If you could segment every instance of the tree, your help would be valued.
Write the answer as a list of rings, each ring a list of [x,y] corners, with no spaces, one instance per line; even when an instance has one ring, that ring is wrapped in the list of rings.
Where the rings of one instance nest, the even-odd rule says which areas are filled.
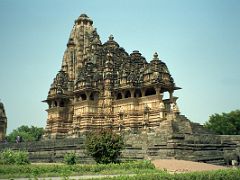
[[[18,128],[14,130],[7,136],[7,140],[10,142],[14,142],[16,141],[16,137],[19,136],[20,136],[23,141],[36,141],[40,140],[40,139],[44,132],[44,129],[42,128],[37,127],[33,126],[29,127],[25,125],[23,125]]]
[[[86,140],[86,148],[88,152],[88,154],[92,156],[97,163],[101,163],[105,164],[110,163],[114,163],[118,162],[118,158],[120,154],[120,152],[123,147],[123,140],[121,136],[113,132],[114,131],[103,129],[105,130],[95,131],[93,132],[88,134]]]
[[[210,116],[209,120],[204,124],[204,126],[213,132],[217,134],[224,135],[240,135],[240,110],[234,110],[236,111],[232,111],[229,113],[215,114]]]

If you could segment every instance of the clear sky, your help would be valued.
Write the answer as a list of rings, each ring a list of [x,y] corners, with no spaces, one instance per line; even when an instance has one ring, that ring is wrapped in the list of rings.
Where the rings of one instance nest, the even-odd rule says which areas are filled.
[[[240,0],[234,0],[147,0],[123,0],[119,1],[105,0],[42,0],[38,1],[32,0],[0,0],[0,99],[4,103],[8,119],[8,133],[23,124],[45,127],[47,116],[45,110],[48,106],[40,101],[46,99],[50,85],[61,66],[62,58],[70,32],[75,20],[80,14],[85,13],[94,20],[94,25],[97,29],[102,41],[105,42],[110,34],[114,35],[116,41],[129,53],[137,49],[150,61],[154,52],[158,52],[160,59],[166,63],[177,85],[183,88],[174,94],[179,97],[178,102],[181,112],[194,122],[205,123],[211,114],[226,112],[240,108]]]

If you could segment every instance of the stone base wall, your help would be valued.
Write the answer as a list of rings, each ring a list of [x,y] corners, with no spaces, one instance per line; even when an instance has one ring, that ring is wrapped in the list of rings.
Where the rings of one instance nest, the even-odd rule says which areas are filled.
[[[79,158],[78,157],[79,163],[94,163],[94,161],[91,157],[87,156],[85,152],[84,139],[82,138],[76,138],[74,139],[63,139],[47,140],[35,142],[27,142],[15,143],[1,144],[0,147],[1,150],[5,148],[10,148],[14,150],[27,150],[29,153],[31,163],[32,162],[62,162],[63,160],[64,155],[67,153],[75,152]]]
[[[213,164],[224,165],[228,160],[230,164],[232,160],[239,160],[240,140],[240,136],[224,136],[208,134],[164,134],[157,132],[146,131],[134,134],[130,132],[125,132],[124,135],[125,147],[121,155],[121,160],[126,161],[146,159],[150,160],[157,159],[178,159],[209,163]],[[4,144],[0,144],[0,149],[9,148],[16,150],[21,149],[29,151],[31,162],[62,162],[65,154],[71,152],[75,152],[79,158],[78,159],[80,163],[94,163],[94,160],[86,154],[84,143],[84,138],[76,138],[74,139],[64,139],[48,140],[28,143],[24,142],[18,144],[14,143]]]
[[[240,136],[224,136],[209,134],[169,134],[145,133],[147,132],[139,134],[133,134],[125,136],[125,141],[128,149],[123,150],[122,156],[123,158],[130,157],[134,149],[139,149],[136,153],[138,160],[139,158],[152,160],[155,159],[177,159],[194,161],[220,165],[225,165],[228,161],[230,165],[232,160],[237,160],[239,163],[240,157]]]

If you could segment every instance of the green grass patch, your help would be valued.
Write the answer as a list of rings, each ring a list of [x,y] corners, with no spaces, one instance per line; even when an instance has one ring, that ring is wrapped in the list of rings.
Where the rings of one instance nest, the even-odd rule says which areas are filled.
[[[36,164],[28,165],[0,165],[0,177],[3,178],[10,178],[25,177],[29,178],[42,177],[52,177],[57,176],[66,177],[70,176],[79,175],[109,174],[136,174],[147,173],[145,174],[159,172],[150,161],[135,161],[137,162],[133,162],[114,164],[102,164],[84,165],[78,164],[74,165],[54,164],[44,164],[40,165]]]
[[[58,164],[47,164],[9,165],[0,165],[0,178],[16,178],[23,177],[27,178],[50,177],[63,177],[64,179],[70,176],[93,175],[117,175],[121,174],[121,176],[109,178],[111,177],[104,178],[102,179],[125,180],[146,180],[144,179],[153,180],[161,179],[168,180],[226,180],[224,179],[231,180],[240,179],[240,169],[228,169],[212,171],[196,172],[190,173],[170,174],[165,171],[156,170],[154,166],[150,161],[137,161],[133,162],[124,163],[116,164],[95,164],[91,165],[83,164],[85,165],[78,164],[74,165]]]
[[[240,169],[226,169],[224,170],[207,171],[201,172],[184,173],[176,174],[170,174],[162,171],[160,172],[146,173],[138,174],[134,176],[130,176],[124,175],[116,177],[110,178],[101,178],[101,180],[107,179],[118,180],[146,180],[144,179],[151,180],[239,180],[240,178]]]

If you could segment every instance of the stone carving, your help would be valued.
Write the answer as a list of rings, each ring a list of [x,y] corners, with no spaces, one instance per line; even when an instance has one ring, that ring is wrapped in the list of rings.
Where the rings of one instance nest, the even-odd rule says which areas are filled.
[[[160,108],[159,106],[160,110],[166,109],[165,108],[165,106],[163,102],[160,102]]]

